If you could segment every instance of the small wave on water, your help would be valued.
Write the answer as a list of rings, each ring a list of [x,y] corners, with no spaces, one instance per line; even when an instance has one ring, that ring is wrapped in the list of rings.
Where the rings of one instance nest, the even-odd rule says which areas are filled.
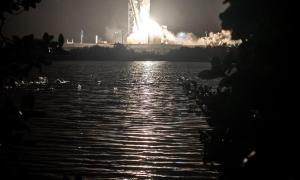
[[[192,103],[185,94],[180,84],[183,79],[196,78],[198,72],[209,67],[208,63],[149,62],[60,62],[48,67],[45,71],[48,77],[38,78],[37,83],[33,80],[34,90],[38,85],[45,88],[37,93],[37,110],[46,112],[46,117],[32,119],[30,123],[31,129],[31,135],[27,138],[36,143],[29,146],[24,145],[15,147],[20,157],[21,164],[25,167],[32,176],[44,179],[62,179],[63,175],[74,176],[79,175],[87,179],[216,179],[218,173],[204,164],[202,160],[202,150],[203,146],[199,140],[198,130],[208,128],[204,117],[200,117],[188,109]],[[17,82],[24,87],[29,87],[31,83],[23,82]],[[52,94],[48,91],[52,87]]]

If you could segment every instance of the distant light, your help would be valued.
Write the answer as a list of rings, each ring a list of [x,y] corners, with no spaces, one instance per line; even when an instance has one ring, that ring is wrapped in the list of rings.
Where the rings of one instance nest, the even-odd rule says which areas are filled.
[[[152,66],[153,64],[153,62],[151,61],[145,61],[144,64],[146,67]]]
[[[178,32],[178,36],[180,39],[184,39],[186,37],[186,33],[182,32],[180,32],[179,34]]]
[[[186,33],[182,32],[179,32],[181,33],[177,33],[179,34],[177,35],[180,41],[181,45],[185,44],[184,43],[184,39],[186,38]]]
[[[244,158],[243,160],[243,164],[247,164],[249,160],[247,159],[249,158]]]
[[[82,86],[79,84],[78,83],[77,90],[80,91],[82,90]]]

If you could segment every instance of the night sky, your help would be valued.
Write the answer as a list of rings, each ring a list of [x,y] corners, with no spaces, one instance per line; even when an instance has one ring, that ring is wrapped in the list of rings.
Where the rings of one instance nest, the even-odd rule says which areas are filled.
[[[96,34],[106,40],[116,29],[122,29],[127,30],[127,0],[42,0],[37,8],[13,17],[9,17],[5,28],[5,32],[8,36],[17,35],[21,36],[33,33],[37,36],[41,36],[45,32],[56,36],[60,33],[63,33],[66,39],[74,38],[75,41],[78,41],[80,37],[80,30],[83,29],[85,33],[85,40],[93,42]],[[223,0],[151,0],[151,15],[160,25],[167,25],[169,30],[173,32],[192,32],[199,36],[204,35],[205,31],[211,31],[215,32],[221,29],[220,25],[219,14],[226,8],[223,4]]]

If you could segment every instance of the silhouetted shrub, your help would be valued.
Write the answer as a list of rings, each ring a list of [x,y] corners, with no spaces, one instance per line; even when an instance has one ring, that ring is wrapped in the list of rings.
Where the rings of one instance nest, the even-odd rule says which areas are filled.
[[[293,78],[291,74],[292,64],[286,61],[290,53],[285,47],[289,41],[285,35],[292,31],[292,27],[289,21],[289,15],[292,10],[289,2],[281,1],[280,3],[273,1],[247,0],[242,1],[234,0],[225,0],[231,5],[221,16],[224,28],[232,30],[234,38],[241,38],[244,42],[238,49],[239,53],[236,57],[232,53],[222,59],[213,59],[212,64],[212,70],[199,73],[200,78],[222,78],[217,89],[217,93],[203,93],[197,92],[198,102],[204,114],[209,117],[208,122],[214,129],[208,132],[201,132],[201,139],[205,145],[205,161],[221,163],[221,170],[223,174],[220,179],[232,180],[274,179],[298,179],[298,167],[292,163],[299,160],[299,156],[296,147],[298,143],[296,139],[296,132],[293,128],[296,120],[291,116],[296,112],[290,101],[293,95],[290,94],[289,81]]]

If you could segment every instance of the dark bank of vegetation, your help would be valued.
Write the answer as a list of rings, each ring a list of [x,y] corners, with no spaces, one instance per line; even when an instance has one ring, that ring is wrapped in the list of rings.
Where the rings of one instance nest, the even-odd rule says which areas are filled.
[[[287,47],[290,40],[286,35],[293,31],[292,23],[290,23],[292,10],[290,2],[279,1],[243,0],[226,0],[230,5],[228,9],[220,15],[223,28],[232,30],[234,38],[241,38],[244,42],[238,49],[238,55],[229,55],[223,58],[213,58],[211,70],[200,72],[199,77],[203,79],[213,79],[220,78],[221,80],[217,87],[209,87],[205,85],[198,85],[194,82],[187,82],[186,87],[201,109],[203,114],[209,117],[208,122],[213,130],[200,132],[200,138],[205,146],[204,161],[211,164],[219,163],[218,170],[222,172],[221,180],[255,180],[259,179],[286,180],[292,180],[299,179],[299,157],[296,120],[296,106],[292,102],[296,95],[290,92],[295,83],[292,69],[293,65],[291,61],[291,46]]]
[[[230,48],[225,46],[213,47],[206,47],[208,48],[200,47],[181,47],[177,49],[168,50],[168,46],[161,45],[161,50],[165,49],[170,52],[161,53],[157,51],[159,50],[154,50],[149,52],[146,48],[138,52],[132,49],[126,47],[126,45],[120,44],[115,44],[113,48],[96,46],[91,47],[77,48],[72,49],[69,51],[58,55],[53,57],[54,60],[64,60],[87,61],[133,61],[146,60],[144,59],[158,61],[158,60],[169,61],[208,61],[214,56],[223,56],[230,51],[234,51],[236,48],[234,47]]]

